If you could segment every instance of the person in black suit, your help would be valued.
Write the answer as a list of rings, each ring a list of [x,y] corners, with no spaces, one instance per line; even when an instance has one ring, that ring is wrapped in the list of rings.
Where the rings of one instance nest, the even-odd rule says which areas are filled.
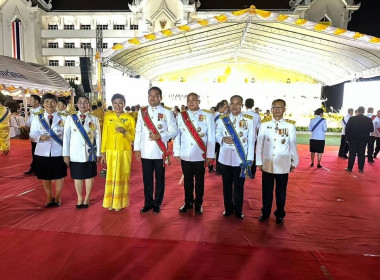
[[[371,119],[363,115],[365,110],[361,105],[358,109],[358,115],[350,118],[347,123],[345,131],[347,140],[349,145],[349,153],[348,166],[345,170],[351,173],[354,164],[356,155],[358,156],[358,162],[359,172],[364,172],[365,156],[365,150],[370,134],[374,129]]]

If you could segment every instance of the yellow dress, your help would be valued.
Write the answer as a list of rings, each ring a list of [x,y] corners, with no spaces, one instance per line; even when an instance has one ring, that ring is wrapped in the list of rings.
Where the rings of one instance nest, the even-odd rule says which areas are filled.
[[[103,108],[101,107],[96,109],[92,112],[91,116],[92,115],[98,118],[100,124],[101,132],[103,128],[104,116],[105,114]]]
[[[10,147],[10,120],[11,112],[9,111],[7,116],[5,118],[0,124],[0,151],[6,153],[9,151]],[[0,120],[4,116],[7,110],[8,109],[4,106],[0,106]]]
[[[106,114],[104,121],[102,140],[101,153],[106,153],[107,171],[103,204],[103,208],[110,208],[118,210],[129,206],[129,187],[132,153],[132,146],[135,136],[135,121],[129,114],[123,113],[118,117],[115,112],[110,112]],[[116,131],[116,127],[123,127],[126,131],[125,135]]]

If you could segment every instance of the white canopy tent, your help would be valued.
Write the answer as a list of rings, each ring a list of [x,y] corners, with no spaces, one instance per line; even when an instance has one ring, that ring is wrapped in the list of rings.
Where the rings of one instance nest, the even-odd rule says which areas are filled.
[[[26,96],[32,94],[42,95],[46,93],[51,93],[60,96],[73,96],[73,90],[64,78],[54,71],[47,67],[33,63],[28,63],[20,60],[5,56],[0,56],[0,91],[6,95],[15,96],[19,96],[23,97],[25,109],[26,107]]]
[[[332,85],[351,80],[374,77],[380,75],[380,39],[375,37],[300,19],[296,16],[290,16],[257,9],[253,5],[248,9],[224,14],[153,33],[138,38],[134,38],[103,52],[101,56],[103,62],[122,71],[135,75],[140,75],[152,80],[162,74],[220,62],[238,63],[264,64],[305,74],[324,85]]]

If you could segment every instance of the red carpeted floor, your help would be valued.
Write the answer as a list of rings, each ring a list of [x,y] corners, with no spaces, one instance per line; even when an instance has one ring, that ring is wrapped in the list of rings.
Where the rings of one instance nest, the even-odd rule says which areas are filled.
[[[66,179],[62,197],[62,207],[47,210],[43,207],[45,196],[40,182],[34,177],[23,175],[30,162],[30,141],[16,139],[11,142],[11,153],[7,156],[0,155],[0,279],[238,279],[380,279],[380,186],[377,182],[380,170],[380,158],[372,165],[366,164],[364,173],[359,173],[356,166],[353,173],[345,173],[346,160],[337,157],[337,147],[326,147],[322,169],[310,168],[308,146],[299,145],[300,166],[291,174],[288,189],[285,226],[276,226],[273,215],[270,221],[262,224],[257,221],[261,205],[261,179],[259,171],[256,179],[245,181],[244,220],[222,216],[223,206],[221,177],[207,173],[203,216],[196,216],[193,212],[181,214],[177,210],[183,203],[183,186],[178,184],[181,174],[180,165],[174,162],[167,170],[165,195],[161,213],[157,215],[150,212],[140,215],[139,210],[143,205],[143,190],[140,163],[134,160],[131,178],[131,206],[119,212],[109,211],[101,207],[105,179],[96,178],[90,209],[75,210],[76,196],[72,179]]]

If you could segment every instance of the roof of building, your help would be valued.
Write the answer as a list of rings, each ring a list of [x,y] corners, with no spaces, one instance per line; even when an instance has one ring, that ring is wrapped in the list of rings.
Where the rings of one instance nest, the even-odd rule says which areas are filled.
[[[99,0],[52,0],[52,11],[80,11],[84,10],[103,11],[129,11],[128,4],[132,3],[133,0],[124,1],[116,0],[101,1]],[[242,9],[247,8],[251,5],[255,5],[261,9],[289,9],[289,0],[233,0],[235,1],[227,0],[202,0],[199,10],[222,10],[227,9],[231,10],[236,9]],[[189,3],[194,3],[195,0],[190,0]],[[33,0],[33,2],[37,2],[37,0]],[[47,2],[49,0],[44,0]]]

